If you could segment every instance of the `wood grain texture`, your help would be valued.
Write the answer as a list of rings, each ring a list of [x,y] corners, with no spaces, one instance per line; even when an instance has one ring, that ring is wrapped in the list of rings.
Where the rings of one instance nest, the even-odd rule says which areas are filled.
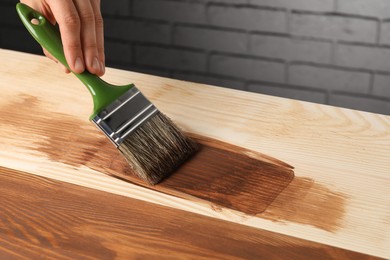
[[[208,138],[192,136],[200,145],[200,149],[197,153],[171,176],[158,185],[148,188],[189,199],[201,199],[214,204],[214,209],[225,207],[245,213],[253,215],[263,212],[274,200],[289,184],[294,176],[292,167],[276,160],[254,152],[255,158],[244,155],[247,150]],[[113,160],[111,167],[107,167],[108,174],[122,178],[138,184],[147,187],[144,183],[137,179],[128,166],[122,159]]]
[[[2,114],[0,128],[0,166],[109,192],[236,223],[249,227],[258,228],[384,258],[390,258],[390,190],[390,117],[386,116],[272,97],[173,80],[117,70],[107,70],[106,80],[116,84],[135,83],[160,109],[186,131],[201,138],[209,149],[216,148],[229,151],[230,147],[235,147],[237,155],[263,162],[269,162],[290,169],[282,161],[294,167],[295,178],[281,191],[274,192],[271,199],[256,211],[250,212],[240,208],[227,209],[228,204],[216,207],[209,195],[192,194],[181,186],[171,186],[158,191],[110,178],[108,174],[129,176],[124,168],[123,161],[96,129],[86,121],[92,104],[88,93],[74,77],[65,75],[53,67],[51,62],[42,57],[1,50],[0,55],[6,66],[0,67],[0,105]],[[42,71],[49,72],[43,76]]]
[[[78,167],[83,166],[118,177],[149,188],[188,199],[202,199],[215,204],[215,208],[222,206],[253,215],[264,211],[267,207],[291,181],[294,176],[291,166],[270,157],[257,153],[252,153],[252,158],[244,154],[250,152],[242,148],[208,138],[197,136],[192,136],[200,145],[200,150],[174,174],[160,184],[155,186],[148,185],[137,177],[122,156],[118,156],[118,152],[108,139],[91,127],[90,123],[59,114],[55,115],[42,109],[40,101],[35,96],[24,95],[3,107],[0,106],[0,111],[4,111],[4,124],[19,128],[19,132],[24,132],[30,135],[44,135],[36,141],[37,146],[30,149],[43,153],[51,160]],[[34,125],[23,125],[28,120],[33,120]],[[53,116],[60,118],[52,120]]]
[[[377,259],[366,255],[270,232],[251,228],[199,215],[139,201],[129,198],[31,175],[0,167],[1,198],[0,211],[0,259],[36,258],[55,259],[126,259],[130,258],[187,259],[312,259]]]

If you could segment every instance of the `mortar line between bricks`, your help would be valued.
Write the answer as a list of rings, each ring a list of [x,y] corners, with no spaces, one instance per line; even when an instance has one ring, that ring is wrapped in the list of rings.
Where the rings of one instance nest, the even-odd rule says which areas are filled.
[[[224,32],[243,33],[245,33],[249,30],[233,28],[223,27],[215,25],[201,24],[196,24],[181,22],[176,22],[176,25],[179,27],[185,27],[190,28],[203,29],[216,30]],[[272,32],[271,33],[272,35]]]
[[[284,77],[284,81],[287,85],[290,81],[289,77],[290,67],[290,62],[288,61],[286,62],[285,63],[285,68],[284,75],[285,73]]]
[[[385,72],[379,71],[375,71],[374,73],[375,75],[390,76],[390,72],[389,71]]]
[[[333,0],[333,11],[336,13],[338,11],[339,7],[339,1],[341,0]]]
[[[364,93],[357,93],[345,91],[343,91],[337,90],[339,91],[334,91],[334,94],[347,96],[349,97],[366,98],[372,99],[380,101],[385,101],[385,102],[389,101],[390,103],[390,98],[388,97],[379,96],[363,94]]]
[[[223,26],[208,24],[201,24],[181,22],[175,22],[176,25],[182,27],[186,27],[204,29],[216,30],[226,32],[245,33],[249,31],[245,29],[234,28]],[[170,21],[162,20],[158,19],[154,19],[135,17],[128,19],[124,17],[108,16],[106,17],[115,20],[122,20],[139,22],[152,23],[158,25],[162,24],[167,25],[171,23]],[[273,36],[281,36],[290,37],[290,35],[286,33],[268,31],[250,30],[251,33],[261,34]],[[309,36],[299,35],[291,35],[291,37],[298,38],[315,40],[320,41],[329,41],[329,39],[323,38],[317,38]]]
[[[176,74],[175,70],[171,69],[170,68],[168,75],[169,73],[169,78],[173,79],[174,77],[175,72]]]
[[[232,53],[225,52],[214,50],[213,51],[213,55],[220,56],[235,58],[251,60],[260,61],[270,62],[279,63],[283,63],[284,65],[285,60],[280,59],[276,58],[262,57],[263,56],[248,55]]]
[[[249,4],[233,4],[227,3],[209,2],[208,5],[210,7],[223,7],[238,8],[242,8],[259,10],[263,10],[279,12],[283,11],[283,12],[287,10],[287,8],[279,7],[265,6]]]
[[[122,38],[118,38],[110,36],[105,36],[105,40],[108,41],[110,41],[120,43],[130,43],[135,41],[133,41],[127,40]]]
[[[286,31],[289,36],[292,32],[291,26],[292,16],[291,10],[287,10],[286,13]]]
[[[211,72],[207,73],[209,72],[190,71],[184,71],[176,70],[176,73],[179,73],[189,75],[204,77],[218,78],[222,80],[226,80],[243,82],[243,80],[239,78],[235,77],[217,74]]]
[[[260,56],[255,56],[237,53],[230,53],[219,51],[213,51],[213,55],[225,56],[226,57],[241,58],[251,60],[261,61],[265,61],[279,63],[285,63],[285,60],[277,58],[272,58]]]
[[[345,67],[337,65],[322,64],[318,63],[303,61],[291,61],[291,65],[302,65],[314,67],[321,68],[331,69],[344,71],[349,72],[356,72],[371,73],[372,71],[373,70],[361,68],[355,68]]]
[[[133,17],[118,15],[105,15],[104,18],[106,20],[110,19],[113,20],[137,22],[150,23],[158,25],[167,25],[172,22],[170,21],[158,19],[155,19],[139,17],[131,16]]]
[[[390,45],[383,44],[365,43],[357,42],[353,42],[341,40],[339,40],[338,43],[343,45],[356,46],[372,48],[390,49]]]
[[[132,17],[128,15],[118,14],[113,15],[115,14],[102,13],[103,19],[105,21],[109,19],[116,20],[125,20],[127,21],[132,20],[134,19],[128,17]]]
[[[160,0],[158,1],[167,2],[183,2],[183,0]],[[192,1],[185,0],[185,2],[190,2]],[[138,0],[141,1],[143,0]]]
[[[127,63],[118,61],[110,61],[117,67],[126,68],[126,69],[131,71],[134,72],[138,72],[153,75],[158,75],[155,73],[147,73],[143,71],[148,70],[153,70],[157,72],[160,72],[165,74],[169,74],[169,71],[166,69],[154,67],[149,66],[140,64],[132,66]]]
[[[243,84],[243,91],[249,91],[249,88],[246,79]]]
[[[329,105],[330,104],[331,92],[332,91],[328,90],[325,92],[325,101],[324,99],[325,104]]]
[[[6,2],[8,3],[0,3],[0,6],[13,8],[16,6],[12,3],[13,4]]]
[[[369,89],[368,93],[372,95],[373,95],[374,91],[374,80],[375,74],[373,71],[370,75],[369,84]]]
[[[382,26],[382,22],[380,21],[377,22],[376,40],[377,45],[380,45],[382,36],[381,33]]]
[[[24,33],[28,34],[28,33],[24,27],[23,28],[22,24],[18,25],[14,24],[7,24],[5,25],[1,25],[0,28],[7,29],[15,30],[21,32],[23,31]]]
[[[173,76],[174,79],[190,82],[212,85],[213,86],[227,88],[245,91],[245,82],[243,81],[226,80],[221,78],[222,77],[214,77],[208,76],[192,75],[188,73],[185,73],[175,72]],[[228,82],[226,85],[226,81]],[[191,78],[194,77],[196,78]]]
[[[334,40],[335,41],[332,41],[331,47],[331,51],[330,64],[335,65],[336,65],[336,55],[338,46],[338,42]]]
[[[175,50],[182,51],[188,51],[190,52],[201,53],[205,51],[202,49],[192,47],[182,46],[173,45],[169,44],[157,43],[142,41],[130,41],[133,43],[137,45],[138,46],[156,48],[162,48],[175,51]]]
[[[249,55],[253,55],[253,48],[251,38],[252,40],[252,33],[248,31],[246,34],[246,48],[245,46],[246,50],[246,54]]]
[[[206,59],[206,67],[205,69],[206,73],[210,74],[208,73],[210,73],[211,63],[211,56],[210,51],[205,51]]]
[[[129,8],[128,12],[129,10],[129,15],[130,17],[134,17],[134,9],[135,3],[134,5],[134,0],[129,0],[130,2],[128,8]]]
[[[289,88],[298,90],[303,91],[309,91],[318,93],[322,93],[326,94],[327,90],[316,87],[310,87],[301,85],[291,84],[280,83],[267,81],[254,80],[250,80],[246,82],[248,82],[248,86],[251,85],[266,85],[272,87],[285,88]]]
[[[309,15],[324,16],[328,16],[344,18],[350,18],[363,20],[376,21],[378,20],[377,17],[371,16],[367,16],[355,14],[351,14],[338,12],[336,13],[324,12],[320,12],[301,10],[293,10],[291,11],[293,14],[304,15]]]
[[[210,21],[211,21],[209,11],[210,7],[210,3],[208,2],[207,2],[204,7],[205,17],[205,23],[206,25],[210,25],[211,24]]]
[[[169,44],[173,46],[175,45],[174,41],[174,37],[176,32],[176,29],[177,27],[175,23],[170,23],[169,25],[170,31]]]
[[[131,60],[130,64],[136,66],[136,59],[137,61],[136,52],[136,46],[134,44],[130,44],[130,50],[132,59]]]
[[[330,43],[334,41],[335,41],[335,39],[325,38],[320,38],[312,36],[300,35],[277,33],[262,31],[253,31],[253,34],[260,35],[270,36],[283,37],[293,39],[304,40],[320,42],[325,42]],[[347,44],[356,45],[367,46],[371,47],[375,46],[376,47],[377,45],[373,43],[354,42],[350,41],[340,40],[339,41]]]

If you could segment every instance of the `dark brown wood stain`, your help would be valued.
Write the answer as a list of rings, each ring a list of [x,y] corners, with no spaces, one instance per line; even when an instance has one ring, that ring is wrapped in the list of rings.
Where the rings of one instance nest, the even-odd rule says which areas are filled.
[[[40,177],[9,169],[0,166],[0,199],[0,259],[88,259],[287,259],[376,259],[375,257],[301,239],[245,226],[166,207],[71,184]]]
[[[43,111],[39,106],[39,102],[35,97],[23,96],[18,101],[1,110],[10,114],[5,118],[6,123],[17,126],[21,133],[38,135],[37,141],[31,147],[46,154],[53,161],[60,162],[77,167],[83,165],[104,173],[112,175],[155,190],[193,200],[203,200],[213,203],[212,208],[219,210],[224,207],[278,221],[292,221],[315,226],[328,231],[335,231],[342,221],[345,197],[307,179],[297,178],[289,185],[294,177],[293,168],[287,164],[269,156],[219,141],[201,136],[193,136],[201,145],[201,150],[171,176],[158,185],[154,186],[148,186],[135,177],[125,160],[121,157],[116,149],[92,124],[87,121],[78,120],[71,116]],[[328,221],[320,221],[318,215],[326,216]],[[26,123],[26,120],[34,120],[34,124]],[[311,207],[312,203],[319,207]],[[11,109],[18,106],[19,110]],[[310,196],[302,196],[302,194],[309,194]]]
[[[280,222],[284,222],[289,221],[313,226],[327,231],[334,232],[339,228],[342,227],[342,222],[345,210],[347,198],[345,194],[339,192],[335,192],[323,185],[316,183],[311,178],[302,178],[296,177],[289,185],[273,202],[263,213],[258,216]]]
[[[214,203],[218,211],[218,206],[229,208],[253,215],[264,211],[267,207],[288,184],[290,183],[294,176],[293,171],[290,167],[286,167],[252,158],[237,152],[233,152],[233,150],[242,150],[242,148],[236,148],[232,145],[208,138],[198,136],[194,138],[201,146],[199,152],[183,165],[173,174],[158,185],[150,188],[183,197],[191,196],[199,199],[208,201]],[[140,181],[132,177],[133,175],[127,166],[123,164],[122,160],[115,160],[111,166],[111,173],[142,185]],[[228,149],[222,149],[218,146],[223,146]]]

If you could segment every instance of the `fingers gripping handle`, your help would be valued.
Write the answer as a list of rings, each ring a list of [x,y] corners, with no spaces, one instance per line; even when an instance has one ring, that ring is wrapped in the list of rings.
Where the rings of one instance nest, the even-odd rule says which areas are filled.
[[[59,30],[47,20],[47,18],[37,11],[22,3],[18,3],[16,6],[17,12],[21,20],[27,29],[34,38],[40,44],[61,63],[70,70],[70,68],[67,62],[64,54],[63,47]],[[122,86],[114,86],[104,81],[95,75],[88,72],[89,71],[85,71],[80,74],[74,73],[84,84],[88,89],[92,96],[94,104],[94,109],[90,118],[92,118],[101,111],[134,86],[133,84]]]

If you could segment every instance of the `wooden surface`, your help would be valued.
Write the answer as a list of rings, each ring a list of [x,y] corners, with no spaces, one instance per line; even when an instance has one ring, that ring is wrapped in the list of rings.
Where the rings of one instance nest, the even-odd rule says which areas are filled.
[[[1,195],[8,198],[0,206],[1,211],[0,222],[0,259],[24,257],[31,259],[41,258],[66,259],[94,258],[99,259],[129,258],[186,259],[298,259],[339,258],[356,259],[375,259],[372,257],[354,252],[258,229],[256,229],[179,210],[147,203],[129,198],[48,179],[3,168],[0,168]]]
[[[326,247],[350,250],[373,256],[390,258],[390,117],[385,116],[202,85],[111,69],[107,71],[105,79],[115,84],[135,83],[156,105],[182,128],[202,142],[203,152],[155,190],[139,185],[111,144],[87,120],[92,107],[89,94],[73,76],[63,74],[49,59],[0,49],[0,59],[5,66],[0,67],[0,109],[2,114],[0,128],[0,165],[5,173],[1,178],[13,188],[17,180],[50,180],[33,177],[39,176],[58,181],[70,183],[106,192],[102,197],[120,195],[115,197],[147,207],[153,211],[188,214],[197,213],[199,218],[213,226],[215,221],[226,220],[226,226],[238,227],[246,232],[267,232],[278,233],[295,253],[307,254],[294,242],[295,238]],[[241,245],[255,255],[254,244],[262,245],[261,238],[249,242],[244,239]],[[2,242],[11,231],[1,227]],[[27,226],[29,219],[21,216],[17,222]],[[55,216],[64,217],[66,210],[59,209]],[[26,187],[24,193],[17,197],[22,200],[31,188]],[[193,229],[193,233],[202,232],[201,225]],[[99,191],[82,190],[79,195]],[[11,197],[10,193],[0,191],[0,195]],[[25,176],[11,179],[10,174]],[[208,253],[222,253],[215,248]],[[3,226],[8,227],[7,222],[2,218]],[[58,189],[59,193],[65,193],[66,189]],[[275,241],[277,247],[284,243]],[[260,254],[266,255],[266,247]],[[14,235],[15,243],[20,239]],[[141,224],[139,232],[144,232]],[[224,243],[221,239],[214,243]],[[145,202],[163,205],[156,206]]]

